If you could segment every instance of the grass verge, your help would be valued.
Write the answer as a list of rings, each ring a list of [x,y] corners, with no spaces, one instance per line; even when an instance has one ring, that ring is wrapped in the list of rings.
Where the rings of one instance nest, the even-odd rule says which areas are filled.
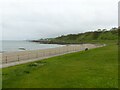
[[[83,51],[75,53],[68,54],[51,58],[40,61],[15,66],[3,69],[3,88],[117,88],[118,86],[118,49],[117,45],[113,44],[107,46],[99,48],[86,51]]]

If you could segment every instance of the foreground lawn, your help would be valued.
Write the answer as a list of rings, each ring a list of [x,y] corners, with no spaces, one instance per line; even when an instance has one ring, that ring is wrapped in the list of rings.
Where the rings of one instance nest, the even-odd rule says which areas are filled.
[[[0,90],[2,89],[2,69],[0,69]]]
[[[117,88],[118,86],[118,54],[117,49],[118,51],[117,45],[111,45],[104,47],[75,53],[69,54],[64,55],[51,58],[40,61],[35,62],[17,66],[6,68],[3,69],[3,88]]]

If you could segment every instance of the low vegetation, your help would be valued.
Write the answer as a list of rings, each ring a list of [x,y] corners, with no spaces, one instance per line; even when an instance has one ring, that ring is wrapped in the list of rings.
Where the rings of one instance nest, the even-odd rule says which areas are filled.
[[[105,30],[100,30],[92,32],[88,32],[79,34],[72,34],[55,38],[53,39],[48,39],[47,42],[52,43],[66,44],[81,43],[102,43],[107,44],[107,46],[99,48],[69,54],[54,57],[35,62],[15,66],[6,68],[3,69],[2,77],[3,83],[3,88],[118,88],[118,79],[119,81],[118,74],[118,41],[118,28],[114,28],[109,31]]]
[[[118,30],[119,32],[118,28],[113,28],[109,30],[106,29],[102,29],[104,30],[99,29],[96,31],[92,31],[83,33],[75,34],[64,35],[54,38],[43,39],[37,40],[32,40],[32,42],[37,42],[47,44],[74,44],[89,43],[93,43],[106,42],[117,41],[118,39]]]
[[[118,49],[116,44],[111,44],[111,45],[95,49],[74,53],[64,55],[51,58],[43,60],[44,61],[39,61],[26,64],[15,66],[3,69],[3,88],[117,88],[118,86]]]
[[[118,29],[117,28],[113,28],[110,30],[102,29],[104,30],[99,29],[96,31],[87,32],[78,34],[75,34],[63,35],[59,37],[55,38],[49,40],[49,43],[66,44],[70,44],[83,43],[95,43],[101,41],[110,41],[108,40],[112,41],[111,40],[113,41],[118,40]]]

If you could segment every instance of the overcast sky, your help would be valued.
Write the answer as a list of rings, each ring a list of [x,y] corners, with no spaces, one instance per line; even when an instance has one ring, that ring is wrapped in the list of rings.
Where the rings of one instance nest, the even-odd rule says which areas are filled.
[[[118,1],[120,0],[0,0],[0,16],[1,14],[0,21],[0,30],[2,33],[3,39],[6,40],[16,40],[36,39],[54,37],[59,36],[65,34],[75,33],[79,33],[83,32],[96,30],[100,28],[102,29],[107,28],[105,29],[109,29],[113,27],[117,27],[118,23]],[[1,36],[0,34],[0,38],[1,40]]]

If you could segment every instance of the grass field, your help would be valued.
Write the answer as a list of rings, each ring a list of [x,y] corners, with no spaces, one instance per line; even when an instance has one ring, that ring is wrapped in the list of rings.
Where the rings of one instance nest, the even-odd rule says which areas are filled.
[[[2,69],[0,69],[0,89],[2,89]]]
[[[3,88],[117,88],[118,86],[118,48],[116,44],[112,44],[101,48],[94,49],[86,51],[83,51],[75,53],[68,54],[51,58],[43,60],[44,61],[39,61],[26,64],[15,66],[3,69]]]

